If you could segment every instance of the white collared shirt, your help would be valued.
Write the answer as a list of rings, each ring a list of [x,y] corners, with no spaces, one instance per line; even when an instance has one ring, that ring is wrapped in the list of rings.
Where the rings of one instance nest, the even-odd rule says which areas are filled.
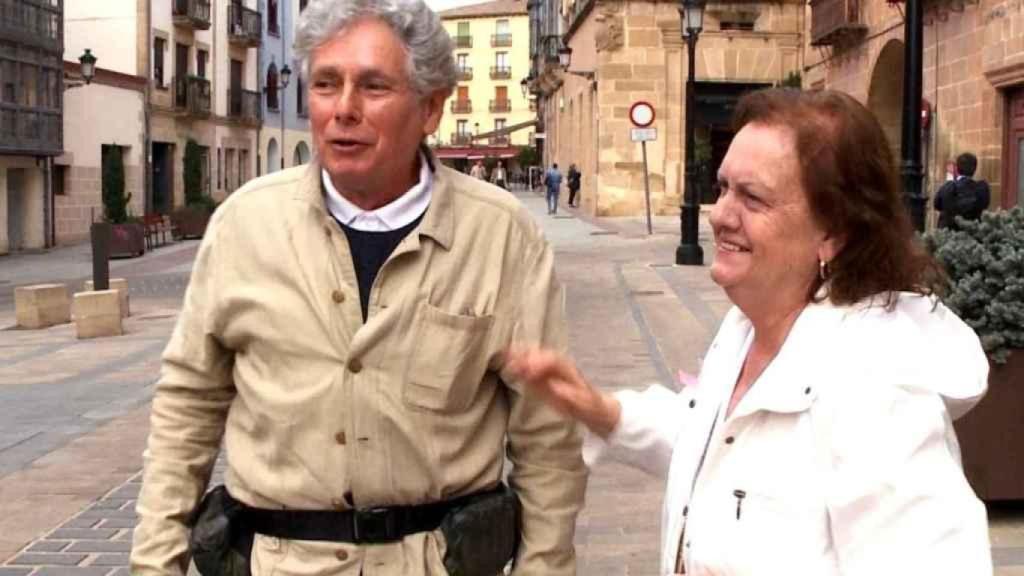
[[[369,232],[381,232],[399,229],[413,222],[425,212],[430,203],[432,194],[433,176],[427,159],[420,153],[420,174],[419,181],[405,193],[386,205],[374,210],[363,210],[344,197],[334,186],[326,170],[322,170],[322,179],[326,192],[326,204],[333,217],[343,224],[357,230]]]

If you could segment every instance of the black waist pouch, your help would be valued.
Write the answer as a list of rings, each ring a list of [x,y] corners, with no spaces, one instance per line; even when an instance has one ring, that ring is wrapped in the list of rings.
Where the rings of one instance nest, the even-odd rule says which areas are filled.
[[[450,576],[494,576],[502,574],[506,565],[515,558],[521,534],[521,505],[517,496],[509,487],[502,485],[499,489],[470,499],[466,504],[455,509],[446,515],[440,526],[447,543],[444,565]]]
[[[221,485],[206,494],[194,516],[189,543],[189,547],[192,558],[199,572],[204,576],[251,576],[250,560],[254,537],[254,532],[241,525],[239,518],[244,506],[231,497],[225,486]]]

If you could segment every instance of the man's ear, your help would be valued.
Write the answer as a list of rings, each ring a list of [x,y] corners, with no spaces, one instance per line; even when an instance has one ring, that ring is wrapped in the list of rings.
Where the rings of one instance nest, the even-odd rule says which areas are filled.
[[[423,103],[425,110],[424,137],[434,133],[438,128],[443,115],[444,103],[452,92],[449,90],[439,90],[430,94],[424,98]]]

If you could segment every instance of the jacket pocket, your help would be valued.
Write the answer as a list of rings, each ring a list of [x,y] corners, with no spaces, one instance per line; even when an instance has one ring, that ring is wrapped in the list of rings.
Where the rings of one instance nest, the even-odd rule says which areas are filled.
[[[493,320],[493,316],[456,315],[445,312],[424,301],[420,307],[416,324],[414,351],[409,361],[403,392],[403,400],[410,407],[449,412],[463,410],[468,407],[486,371],[488,363],[488,336]]]

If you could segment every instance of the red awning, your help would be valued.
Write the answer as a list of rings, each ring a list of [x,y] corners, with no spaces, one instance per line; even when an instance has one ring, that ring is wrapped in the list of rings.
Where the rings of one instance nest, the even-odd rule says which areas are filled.
[[[503,147],[434,147],[432,152],[440,159],[458,159],[462,158],[470,160],[493,158],[500,159],[506,159],[513,158],[519,153],[519,148],[514,146],[507,146]]]

